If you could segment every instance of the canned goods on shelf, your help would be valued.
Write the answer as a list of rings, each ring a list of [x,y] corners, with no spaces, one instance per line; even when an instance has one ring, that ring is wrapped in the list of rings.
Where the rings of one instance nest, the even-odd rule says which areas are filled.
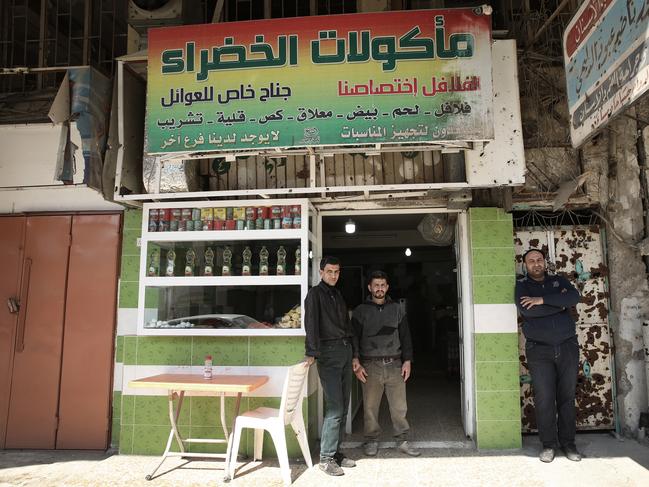
[[[214,208],[213,211],[214,219],[217,220],[223,220],[230,219],[232,218],[227,218],[226,210],[227,209],[222,207],[220,208]]]

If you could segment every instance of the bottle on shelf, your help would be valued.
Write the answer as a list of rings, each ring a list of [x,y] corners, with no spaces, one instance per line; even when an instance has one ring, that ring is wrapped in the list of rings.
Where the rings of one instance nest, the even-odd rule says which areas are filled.
[[[189,248],[186,252],[185,258],[186,262],[184,273],[185,276],[194,276],[194,265],[196,258],[196,254],[193,248]]]
[[[301,248],[298,244],[298,246],[295,252],[295,258],[294,275],[300,275],[301,273]]]
[[[214,260],[215,254],[211,247],[208,247],[205,252],[204,257],[204,263],[205,261],[203,276],[213,276],[214,268]]]
[[[250,247],[246,246],[243,252],[242,275],[243,276],[250,276],[251,274],[251,263],[252,253],[250,249]]]
[[[231,274],[232,264],[232,250],[227,246],[223,252],[223,255],[222,276],[229,276],[233,274]]]
[[[168,277],[172,277],[174,276],[175,268],[175,261],[176,255],[174,250],[173,249],[169,249],[167,253],[167,262],[165,275]]]
[[[280,246],[277,253],[277,262],[276,275],[286,275],[286,259],[287,253],[283,246]]]
[[[267,276],[269,272],[269,253],[266,247],[262,246],[260,253],[259,276]]]
[[[157,277],[159,274],[160,258],[160,254],[158,249],[154,249],[150,254],[149,259],[149,263],[147,267],[147,275],[150,277]]]
[[[206,355],[205,358],[204,365],[203,378],[207,380],[213,379],[212,378],[212,370],[213,364],[211,355]]]

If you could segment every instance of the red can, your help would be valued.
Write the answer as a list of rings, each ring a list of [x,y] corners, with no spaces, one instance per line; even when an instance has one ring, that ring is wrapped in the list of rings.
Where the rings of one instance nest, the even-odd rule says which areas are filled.
[[[234,220],[225,220],[225,230],[235,230],[236,228],[236,221]]]
[[[291,206],[282,206],[281,209],[281,217],[283,218],[287,218],[292,217],[291,212]]]
[[[257,209],[257,213],[258,217],[264,219],[264,220],[270,218],[270,212],[271,208],[269,207],[258,207]]]
[[[257,208],[255,207],[246,207],[245,210],[246,220],[256,220],[257,216]]]

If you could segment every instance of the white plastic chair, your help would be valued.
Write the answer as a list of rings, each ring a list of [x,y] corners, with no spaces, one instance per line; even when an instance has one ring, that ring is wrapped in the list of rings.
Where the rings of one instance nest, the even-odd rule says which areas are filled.
[[[235,471],[242,428],[254,428],[254,448],[253,461],[262,458],[263,440],[264,429],[269,432],[273,440],[277,452],[283,479],[286,485],[291,485],[291,474],[288,459],[285,431],[285,426],[290,424],[295,434],[308,468],[312,467],[312,461],[302,411],[302,405],[305,392],[305,384],[309,369],[304,363],[300,363],[290,367],[285,380],[279,409],[262,407],[244,413],[236,417],[233,435],[233,441],[228,462],[228,470],[226,478],[233,479]]]

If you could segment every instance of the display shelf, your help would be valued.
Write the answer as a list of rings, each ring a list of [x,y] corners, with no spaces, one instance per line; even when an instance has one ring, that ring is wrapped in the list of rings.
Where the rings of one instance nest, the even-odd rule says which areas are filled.
[[[276,328],[268,330],[266,329],[193,329],[187,328],[183,329],[161,328],[146,328],[143,335],[160,336],[177,336],[181,335],[200,336],[291,336],[305,336],[305,332],[303,328]]]
[[[277,229],[273,230],[246,230],[192,231],[158,232],[147,232],[147,240],[151,242],[177,242],[200,241],[229,241],[264,240],[301,239],[304,232],[300,229]]]
[[[309,260],[309,241],[313,236],[308,229],[310,205],[306,199],[272,200],[187,201],[168,203],[148,203],[143,206],[138,311],[138,333],[144,335],[291,336],[303,336],[303,305],[308,286]],[[207,219],[203,230],[177,230],[195,226],[177,221],[177,217],[188,218],[191,213],[195,219],[198,215],[227,216],[227,220],[218,220],[219,230],[208,229],[218,224]],[[252,328],[236,328],[224,323],[220,318],[240,314],[254,322],[243,324]],[[249,217],[244,223],[250,227],[253,223],[272,227],[263,229],[232,229],[234,224],[232,218],[237,217],[236,223],[240,228],[242,215],[258,215],[261,221]],[[268,275],[257,275],[261,265],[260,246],[268,248]],[[242,252],[245,247],[250,247],[254,253],[248,261],[252,275],[241,275],[246,262]],[[166,255],[173,250],[175,254],[173,276],[165,276],[167,262]],[[282,245],[286,251],[284,266],[286,274],[276,274],[280,259],[278,252]],[[231,251],[230,271],[233,275],[221,275],[226,261],[224,247]],[[182,276],[185,266],[192,261],[191,272],[199,275]],[[157,260],[152,268],[157,275],[149,276],[150,259],[155,255]],[[199,319],[203,314],[219,318],[206,322]],[[202,275],[210,262],[213,275]],[[283,212],[282,228],[278,228],[277,216]],[[260,323],[269,323],[273,328],[257,328]],[[292,274],[299,262],[301,270],[299,275]],[[195,260],[189,261],[189,249],[193,250]],[[300,328],[285,328],[286,321]],[[302,251],[297,262],[295,252],[298,247]],[[213,249],[212,257],[208,256],[207,248]],[[298,228],[285,228],[292,224]],[[181,321],[188,326],[178,326]],[[175,223],[171,224],[169,218],[173,218]],[[194,220],[197,226],[201,220]]]
[[[250,286],[271,285],[275,286],[280,285],[301,285],[303,280],[302,275],[285,275],[261,276],[255,275],[253,276],[185,276],[163,277],[148,277],[143,278],[143,284],[147,287],[176,286]]]

